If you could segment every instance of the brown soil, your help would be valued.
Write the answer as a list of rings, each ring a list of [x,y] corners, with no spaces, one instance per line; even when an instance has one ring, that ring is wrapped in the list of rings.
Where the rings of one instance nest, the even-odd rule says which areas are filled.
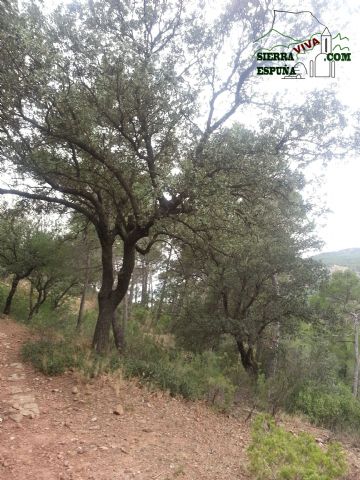
[[[170,397],[160,392],[153,393],[135,382],[124,381],[119,377],[101,377],[89,383],[74,373],[52,378],[46,377],[35,371],[28,365],[18,365],[21,361],[19,352],[21,345],[30,335],[26,328],[7,319],[0,320],[0,480],[131,480],[169,480],[173,479],[196,480],[245,480],[251,478],[246,472],[246,447],[249,442],[249,424],[242,419],[215,413],[200,402],[188,402]],[[360,480],[360,463],[357,446],[348,444],[347,448],[352,471],[348,478],[354,480]],[[325,443],[330,436],[329,432],[289,420],[286,425],[295,432],[302,429],[310,430],[313,435]],[[34,405],[21,416],[21,407],[13,401],[17,393],[35,400],[40,412],[38,417]]]

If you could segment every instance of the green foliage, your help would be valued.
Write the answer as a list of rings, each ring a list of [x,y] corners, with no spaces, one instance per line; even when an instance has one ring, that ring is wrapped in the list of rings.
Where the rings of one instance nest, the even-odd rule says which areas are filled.
[[[154,326],[154,330],[156,333],[163,334],[167,333],[171,330],[170,326],[171,326],[172,319],[170,315],[164,313],[160,315]]]
[[[28,297],[23,289],[18,289],[15,295],[12,305],[11,316],[16,320],[20,322],[25,323],[28,315]],[[6,299],[9,292],[10,286],[5,283],[0,283],[0,308],[2,312]]]
[[[123,359],[124,365],[124,371],[127,376],[135,376],[155,386],[168,391],[173,395],[179,395],[189,399],[206,399],[222,408],[226,408],[232,402],[235,391],[235,387],[231,380],[222,373],[221,358],[212,352],[205,352],[201,354],[188,354],[181,350],[167,349],[158,344],[153,336],[142,332],[136,323],[131,322],[128,331],[126,354]]]
[[[302,433],[295,435],[276,425],[272,417],[265,415],[257,415],[252,427],[252,442],[248,450],[250,462],[250,470],[257,480],[333,480],[342,478],[347,469],[345,456],[339,444],[331,443],[325,451],[317,445],[314,438],[307,434]]]
[[[132,309],[132,315],[134,320],[138,323],[145,324],[149,317],[149,312],[148,308],[145,307],[140,305],[134,305]]]
[[[59,342],[55,343],[48,340],[42,340],[40,341],[24,343],[22,350],[22,356],[24,360],[32,363],[38,370],[47,375],[56,375],[64,373],[68,368],[79,368],[82,363],[82,358],[79,353],[79,349],[73,344],[66,342]]]
[[[350,430],[359,431],[360,425],[360,402],[352,396],[350,389],[344,385],[340,385],[334,386],[330,389],[326,389],[321,387],[309,385],[300,391],[294,403],[294,409],[303,412],[309,417],[312,422],[325,426],[332,429]]]
[[[92,378],[102,373],[110,372],[121,368],[121,363],[119,355],[114,352],[106,356],[98,355],[91,351],[88,345],[77,344],[70,341],[55,341],[51,339],[43,339],[37,341],[25,343],[22,348],[22,358],[26,361],[30,362],[33,366],[46,375],[59,375],[70,369],[77,369],[87,377]]]

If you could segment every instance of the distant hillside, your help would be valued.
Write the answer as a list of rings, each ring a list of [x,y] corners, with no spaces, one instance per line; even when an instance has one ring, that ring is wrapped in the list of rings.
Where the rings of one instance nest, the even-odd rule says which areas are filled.
[[[333,265],[343,266],[347,267],[357,272],[360,272],[360,248],[351,248],[338,251],[322,253],[314,256],[313,258],[320,261],[328,266],[335,266]]]

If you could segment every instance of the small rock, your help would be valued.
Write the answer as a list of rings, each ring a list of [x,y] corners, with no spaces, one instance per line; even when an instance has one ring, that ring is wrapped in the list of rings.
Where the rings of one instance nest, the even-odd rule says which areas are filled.
[[[14,414],[10,415],[10,417],[9,418],[13,420],[13,421],[17,423],[21,422],[22,418],[23,418],[22,414],[18,413],[20,414]]]
[[[72,388],[72,394],[78,394],[79,392],[78,388],[75,386]]]
[[[109,450],[109,448],[105,446],[100,446],[99,449],[104,451]]]
[[[8,377],[9,382],[10,381],[17,381],[22,380],[26,377],[24,375],[20,375],[16,373],[13,374]]]
[[[96,422],[97,421],[97,417],[93,417],[92,419],[91,417],[91,422]]]
[[[123,415],[124,413],[124,409],[122,405],[120,404],[119,404],[114,408],[113,413],[116,415]]]
[[[10,366],[13,367],[20,369],[23,369],[23,365],[20,363],[11,363]]]
[[[16,394],[23,393],[23,389],[21,387],[17,386],[10,386],[9,389],[10,389],[10,393],[12,394]]]

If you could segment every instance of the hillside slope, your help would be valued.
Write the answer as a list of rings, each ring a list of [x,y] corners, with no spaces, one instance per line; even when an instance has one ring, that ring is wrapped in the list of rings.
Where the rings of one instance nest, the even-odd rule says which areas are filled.
[[[338,265],[347,267],[359,273],[360,273],[360,248],[350,248],[342,250],[339,251],[327,252],[316,255],[313,258],[323,263],[328,266]]]

